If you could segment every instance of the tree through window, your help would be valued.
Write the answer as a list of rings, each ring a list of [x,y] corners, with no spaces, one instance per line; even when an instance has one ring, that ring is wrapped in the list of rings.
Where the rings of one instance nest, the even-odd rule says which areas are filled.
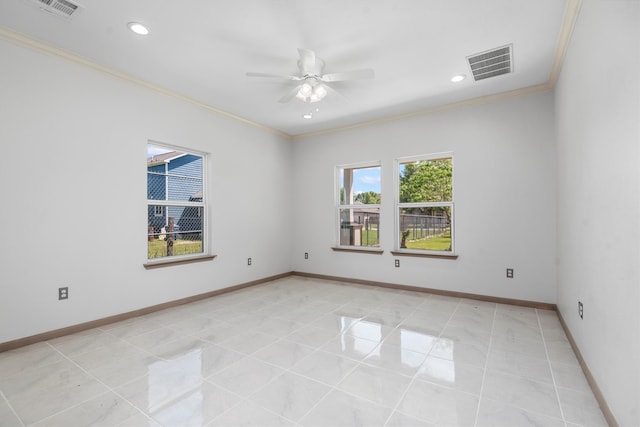
[[[412,157],[397,160],[398,181],[397,198],[397,244],[400,250],[415,251],[428,251],[452,253],[454,245],[453,234],[453,216],[454,212],[453,193],[453,158],[451,153],[444,154]]]

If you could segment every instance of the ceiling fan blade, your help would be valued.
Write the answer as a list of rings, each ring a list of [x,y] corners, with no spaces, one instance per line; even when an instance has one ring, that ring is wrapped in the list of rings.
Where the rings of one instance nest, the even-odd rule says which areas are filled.
[[[298,62],[299,68],[304,72],[310,72],[315,69],[316,65],[316,59],[315,52],[307,49],[303,49],[299,48],[298,50],[300,58]]]
[[[370,69],[363,69],[357,70],[343,72],[333,73],[326,74],[321,76],[320,80],[324,82],[333,82],[350,80],[369,79],[374,78],[374,70]]]
[[[301,86],[302,85],[298,85],[291,91],[286,94],[281,98],[277,101],[280,103],[286,103],[288,102],[295,97],[299,90]]]
[[[342,99],[343,100],[348,101],[348,98],[346,97],[338,91],[333,88],[329,85],[328,84],[324,84],[324,86],[326,89],[328,94],[329,94],[333,97],[338,97]]]
[[[246,75],[250,77],[258,77],[277,78],[296,81],[302,80],[302,77],[297,76],[285,75],[272,74],[268,73],[254,72],[247,72]]]

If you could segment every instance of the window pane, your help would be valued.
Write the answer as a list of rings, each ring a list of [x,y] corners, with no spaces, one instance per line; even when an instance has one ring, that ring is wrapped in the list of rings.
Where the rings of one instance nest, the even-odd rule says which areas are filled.
[[[180,151],[149,144],[147,148],[147,184],[148,216],[147,233],[148,259],[203,253],[204,219],[204,208],[203,191],[204,175],[203,171],[204,155]]]
[[[353,208],[349,209],[340,209],[340,245],[345,246],[362,246],[375,247],[379,246],[379,216],[380,218],[379,208]]]
[[[204,208],[199,206],[179,206],[173,205],[169,206],[149,205],[148,210],[148,259],[178,255],[197,254],[203,252],[203,228]],[[162,215],[157,214],[162,211]]]
[[[374,167],[352,168],[344,168],[340,169],[340,205],[363,204],[380,204],[381,200],[380,165]]]
[[[452,158],[429,160],[401,163],[399,168],[400,180],[400,203],[423,202],[445,202],[452,201],[453,192],[452,189]]]
[[[435,251],[451,251],[451,207],[445,207],[400,208],[399,215],[399,226],[400,248]]]
[[[147,161],[147,200],[193,201],[202,201],[203,175],[203,156],[175,151],[169,151],[150,146]]]

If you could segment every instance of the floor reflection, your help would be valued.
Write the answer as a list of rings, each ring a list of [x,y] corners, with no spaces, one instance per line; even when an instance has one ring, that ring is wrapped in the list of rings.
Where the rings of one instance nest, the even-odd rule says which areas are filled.
[[[386,346],[382,332],[383,325],[370,320],[353,322],[353,318],[346,317],[342,321],[343,325],[353,324],[348,332],[353,338],[347,339],[344,333],[342,338],[343,352],[356,352],[363,356],[399,363],[410,370],[421,369],[422,374],[440,382],[444,382],[454,385],[456,380],[455,361],[454,363],[455,341],[451,339],[439,337],[433,334],[413,328],[409,328],[402,325],[398,327],[400,341],[395,343],[389,342]],[[438,347],[439,357],[433,357],[427,365],[423,366],[424,357],[429,354],[434,345]],[[372,351],[368,352],[372,342],[380,344]],[[423,354],[423,357],[416,357],[417,353]]]
[[[355,323],[351,328],[350,333],[355,336],[361,338],[367,339],[379,343],[382,341],[382,325],[368,321],[363,320]]]
[[[443,359],[437,357],[433,357],[429,359],[428,363],[425,363],[421,370],[421,374],[439,382],[445,382],[455,386],[456,380],[455,361]]]
[[[202,395],[198,396],[198,392],[201,381],[202,359],[202,353],[201,349],[195,349],[188,352],[182,357],[174,359],[158,361],[150,365],[148,369],[148,380],[147,403],[150,412],[155,412],[164,406],[171,402],[179,401],[188,398],[193,402],[202,401]],[[194,407],[192,410],[197,412],[198,409]]]

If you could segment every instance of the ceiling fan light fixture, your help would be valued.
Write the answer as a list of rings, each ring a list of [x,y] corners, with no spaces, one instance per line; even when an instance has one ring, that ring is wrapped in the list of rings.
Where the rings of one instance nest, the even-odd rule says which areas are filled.
[[[299,91],[299,93],[303,96],[308,96],[312,94],[313,90],[312,86],[308,83],[304,83],[301,87]]]
[[[305,102],[307,101],[309,97],[313,94],[313,89],[312,85],[307,82],[304,82],[300,87],[296,95],[297,98]]]
[[[324,98],[327,94],[327,91],[323,84],[321,84],[314,86],[313,91],[314,95],[320,100]]]
[[[300,88],[296,94],[297,98],[303,101],[312,103],[320,101],[327,95],[327,88],[321,84],[317,84],[313,85],[307,82],[306,82],[300,86]]]

